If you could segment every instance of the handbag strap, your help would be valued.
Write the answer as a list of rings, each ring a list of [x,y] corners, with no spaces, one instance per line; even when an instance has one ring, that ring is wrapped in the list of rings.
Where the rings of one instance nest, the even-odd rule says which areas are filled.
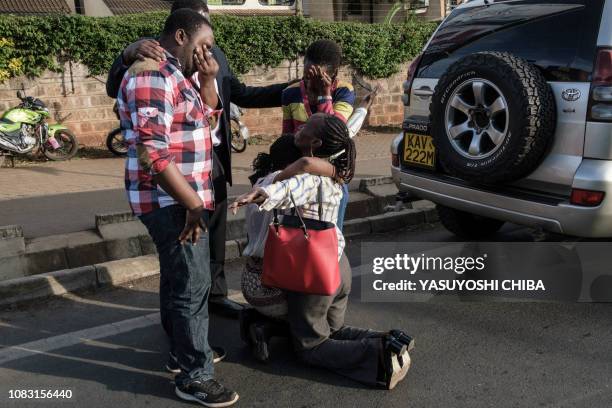
[[[308,239],[309,237],[308,231],[302,216],[298,210],[297,212],[297,206],[295,200],[291,191],[289,193],[290,199],[296,211],[292,211],[292,215],[297,215],[298,219],[299,219],[301,224],[301,228],[304,232],[304,236]],[[273,208],[273,223],[276,233],[278,234],[280,223],[278,216],[278,210]]]
[[[323,196],[323,189],[322,191],[323,181],[320,175],[319,177],[319,181],[320,181],[318,188],[318,195],[317,199],[318,211],[319,221],[322,221],[322,216]]]
[[[279,223],[278,215],[278,211],[277,209],[273,209],[273,223],[276,225],[280,224]],[[291,215],[295,216],[296,214],[296,210],[294,206],[291,210]]]
[[[295,213],[298,217],[302,225],[302,229],[306,238],[308,239],[309,235],[304,221],[302,216],[298,210],[297,211],[297,206],[295,200],[291,191],[289,191],[290,199],[292,203],[294,208],[296,209]]]
[[[310,237],[309,236],[308,231],[300,211],[297,210],[297,206],[293,195],[291,191],[289,191],[289,197],[293,205],[292,211],[292,215],[297,215],[300,221],[302,229],[306,238]],[[322,219],[323,191],[322,187],[323,183],[321,176],[319,176],[319,183],[317,197],[317,201],[319,221],[323,221]],[[273,208],[273,223],[277,234],[280,223],[278,216],[278,210]]]

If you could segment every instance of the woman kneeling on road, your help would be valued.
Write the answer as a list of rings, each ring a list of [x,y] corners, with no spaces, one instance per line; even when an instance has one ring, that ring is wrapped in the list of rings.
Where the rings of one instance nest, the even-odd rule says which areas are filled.
[[[367,385],[391,389],[406,376],[410,363],[408,351],[414,340],[401,331],[382,332],[346,326],[344,320],[352,281],[350,265],[344,253],[344,239],[340,230],[336,227],[338,242],[338,260],[340,264],[341,285],[333,296],[324,296],[285,291],[287,310],[286,317],[282,316],[282,303],[271,313],[276,318],[286,319],[296,352],[306,364],[326,368]],[[314,114],[295,136],[295,144],[303,156],[334,157],[331,162],[335,170],[335,178],[306,174],[301,174],[280,182],[273,183],[275,176],[255,173],[260,177],[253,191],[238,198],[231,206],[234,214],[240,206],[253,203],[260,212],[293,208],[292,195],[298,212],[305,218],[317,219],[336,224],[342,191],[339,183],[349,183],[354,174],[355,158],[355,147],[346,126],[340,119],[328,114]],[[270,335],[283,335],[282,325],[271,324],[279,329],[266,332],[264,336],[258,335],[257,326],[267,323],[251,317],[243,320],[243,330],[256,351],[266,350]],[[289,148],[277,148],[288,142],[284,136],[272,146],[268,173],[280,170],[287,162],[286,155],[292,154]],[[249,239],[265,243],[266,233],[252,234],[250,229]],[[267,230],[270,220],[260,216],[259,232]],[[252,229],[251,218],[254,214],[251,209],[247,225]],[[270,312],[270,308],[259,307],[260,313]],[[257,260],[259,254],[253,253],[250,262]],[[257,271],[251,266],[250,272]]]

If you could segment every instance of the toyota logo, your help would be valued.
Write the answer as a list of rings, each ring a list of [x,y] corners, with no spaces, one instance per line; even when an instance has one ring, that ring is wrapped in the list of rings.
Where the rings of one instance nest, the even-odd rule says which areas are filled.
[[[567,101],[574,101],[578,100],[581,96],[581,93],[579,89],[573,88],[571,89],[567,89],[562,92],[562,98]]]

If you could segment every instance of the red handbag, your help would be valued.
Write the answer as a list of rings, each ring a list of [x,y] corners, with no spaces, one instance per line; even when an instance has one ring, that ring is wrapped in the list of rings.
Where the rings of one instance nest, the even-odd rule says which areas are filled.
[[[321,187],[319,187],[319,220],[303,218],[296,210],[295,215],[279,215],[277,210],[273,210],[274,214],[273,223],[270,225],[264,251],[262,281],[265,286],[278,288],[289,291],[328,296],[335,295],[340,285],[341,281],[338,258],[338,239],[335,225],[330,222],[321,221]],[[291,200],[295,206],[295,202],[292,195]]]

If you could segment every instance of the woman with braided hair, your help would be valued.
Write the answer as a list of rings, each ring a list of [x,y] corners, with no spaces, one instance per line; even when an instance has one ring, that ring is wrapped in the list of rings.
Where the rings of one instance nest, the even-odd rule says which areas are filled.
[[[304,156],[287,167],[275,178],[275,182],[285,180],[300,174],[307,173],[331,177],[333,178],[335,174],[335,167],[329,163],[327,159],[316,157]],[[369,110],[380,88],[379,86],[375,86],[368,94],[364,96],[358,107],[348,119],[347,125],[350,137],[353,138],[358,134],[362,127]],[[338,218],[336,224],[340,231],[343,231],[343,225],[349,198],[349,193],[348,184],[342,183],[341,186],[343,190],[343,196],[338,213]]]
[[[336,227],[338,238],[338,259],[340,264],[341,284],[335,295],[324,296],[285,291],[287,307],[286,321],[297,353],[304,362],[311,365],[326,368],[367,385],[391,389],[406,376],[410,363],[409,349],[413,344],[412,338],[399,330],[383,332],[346,326],[344,321],[352,279],[350,266],[347,257],[343,253],[345,241],[341,231]],[[295,144],[303,156],[315,156],[329,159],[333,169],[334,177],[325,177],[309,174],[301,174],[282,181],[265,185],[259,184],[250,192],[238,198],[230,207],[235,214],[241,205],[256,204],[259,211],[270,211],[274,209],[288,209],[293,208],[292,195],[298,210],[304,218],[319,218],[323,221],[336,223],[342,194],[340,183],[349,183],[355,173],[355,146],[343,121],[333,115],[320,113],[312,116],[295,136]],[[246,322],[249,339],[255,351],[266,352],[258,359],[267,360],[269,336],[259,336],[253,326],[261,323]]]

